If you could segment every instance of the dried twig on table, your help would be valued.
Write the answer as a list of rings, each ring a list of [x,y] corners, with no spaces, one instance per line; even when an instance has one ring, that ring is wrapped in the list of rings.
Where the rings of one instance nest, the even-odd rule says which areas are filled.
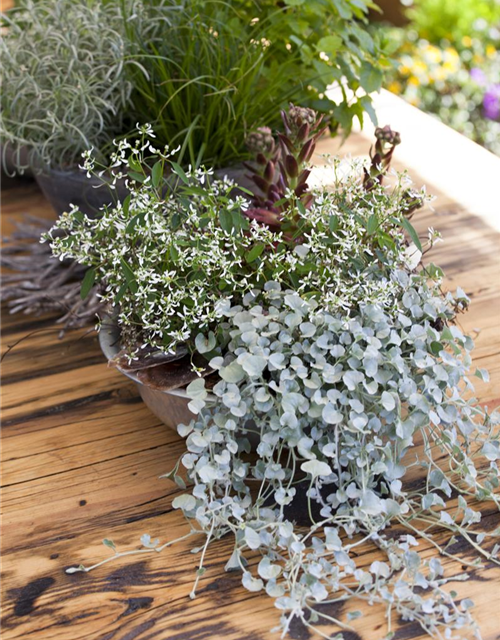
[[[23,220],[17,223],[15,231],[5,239],[0,262],[9,272],[3,274],[0,290],[2,299],[7,302],[10,313],[19,313],[39,315],[48,312],[56,311],[64,313],[56,322],[62,325],[61,336],[68,329],[90,325],[96,320],[96,315],[103,307],[94,288],[83,301],[80,296],[81,283],[86,268],[70,260],[61,261],[53,257],[48,243],[40,243],[40,235],[51,227],[53,222],[26,215]]]

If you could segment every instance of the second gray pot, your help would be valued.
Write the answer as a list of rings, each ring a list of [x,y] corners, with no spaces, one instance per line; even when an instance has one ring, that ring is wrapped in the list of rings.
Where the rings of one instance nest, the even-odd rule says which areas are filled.
[[[72,203],[81,211],[91,217],[97,216],[101,208],[107,205],[112,205],[125,199],[128,193],[123,180],[116,183],[116,188],[112,189],[104,183],[102,179],[92,176],[87,179],[86,172],[77,168],[70,170],[47,168],[34,170],[34,176],[45,197],[58,215],[69,210]],[[246,189],[255,190],[255,186],[246,176],[242,165],[215,170],[217,180],[227,176]]]

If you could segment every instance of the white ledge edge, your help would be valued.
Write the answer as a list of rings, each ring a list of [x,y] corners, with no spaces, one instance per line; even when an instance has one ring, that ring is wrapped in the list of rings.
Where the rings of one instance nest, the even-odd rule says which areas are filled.
[[[402,142],[396,149],[394,158],[404,165],[409,171],[414,170],[430,187],[434,186],[462,206],[469,212],[481,218],[489,226],[500,233],[500,158],[456,131],[447,126],[434,117],[421,111],[387,90],[372,95],[373,103],[380,126],[389,125],[401,134]],[[366,116],[362,132],[358,124],[354,129],[372,141],[375,128]]]

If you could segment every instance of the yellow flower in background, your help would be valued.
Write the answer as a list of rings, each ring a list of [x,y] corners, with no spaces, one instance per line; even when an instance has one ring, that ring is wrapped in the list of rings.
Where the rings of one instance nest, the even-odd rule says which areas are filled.
[[[447,75],[446,70],[442,67],[438,67],[434,72],[434,76],[433,76],[435,81],[443,81],[446,79]]]
[[[445,62],[442,67],[443,71],[447,73],[444,74],[447,76],[451,75],[458,70],[458,66],[454,63],[450,62]]]
[[[398,68],[399,72],[403,75],[410,75],[411,73],[411,69],[407,64],[403,64]]]
[[[408,80],[408,84],[414,86],[418,86],[420,85],[420,81],[416,76],[412,75]]]
[[[456,64],[459,62],[459,55],[457,51],[452,47],[447,47],[445,50],[445,57],[447,61],[452,62]]]
[[[397,81],[393,81],[386,87],[389,91],[398,95],[401,93],[402,88],[401,84]]]
[[[473,57],[473,62],[477,65],[479,65],[484,62],[484,57],[478,54],[475,54]]]
[[[442,58],[442,54],[439,48],[433,45],[428,45],[424,50],[424,54],[426,58],[431,62],[437,64],[441,62]]]
[[[462,41],[462,45],[466,47],[471,47],[472,45],[472,39],[468,36],[463,36]]]
[[[422,61],[420,60],[415,60],[414,62],[413,69],[413,73],[416,74],[420,74],[425,73],[428,69],[427,65]]]
[[[486,53],[487,57],[491,59],[495,57],[497,53],[496,47],[491,44],[488,44],[486,48]]]

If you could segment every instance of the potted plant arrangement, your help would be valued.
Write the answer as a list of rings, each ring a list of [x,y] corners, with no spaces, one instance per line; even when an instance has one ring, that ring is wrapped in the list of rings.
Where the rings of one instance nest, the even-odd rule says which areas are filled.
[[[112,139],[133,134],[135,122],[153,122],[159,145],[180,146],[177,160],[182,166],[207,164],[241,178],[241,170],[235,174],[229,168],[247,155],[243,141],[248,132],[267,123],[276,125],[275,114],[292,99],[315,106],[330,117],[330,130],[333,134],[340,123],[346,136],[355,117],[362,120],[364,111],[370,109],[370,97],[356,94],[360,86],[365,92],[377,90],[381,84],[386,44],[384,38],[370,35],[366,27],[369,0],[345,0],[341,9],[318,2],[293,2],[278,6],[274,1],[223,3],[207,0],[148,3],[114,0],[103,3],[92,0],[23,0],[16,8],[2,15],[2,87],[0,133],[5,158],[8,153],[19,171],[31,166],[46,197],[60,215],[71,203],[88,212],[97,212],[101,205],[126,195],[123,185],[117,184],[111,192],[102,181],[87,181],[78,167],[82,151],[92,148],[101,161],[109,155]],[[325,95],[328,85],[335,82],[354,92],[354,97],[336,104]]]
[[[250,156],[244,141],[249,133],[265,125],[276,126],[280,111],[291,99],[320,110],[328,121],[330,133],[348,134],[354,117],[362,121],[365,111],[372,116],[369,93],[379,89],[386,60],[387,40],[383,33],[370,34],[367,23],[369,0],[344,0],[339,5],[318,0],[277,3],[273,0],[222,3],[211,0],[163,0],[149,4],[134,0],[39,0],[22,0],[1,19],[5,30],[2,45],[0,137],[5,156],[12,152],[18,172],[31,165],[45,194],[59,215],[73,204],[86,213],[96,215],[102,205],[126,198],[127,191],[123,181],[112,182],[106,162],[114,139],[135,137],[135,122],[153,122],[158,146],[179,147],[174,159],[186,169],[208,163],[220,178],[227,176],[249,188],[241,162]],[[43,231],[31,221],[12,236],[2,264],[15,272],[3,281],[2,292],[12,312],[37,313],[62,308],[62,330],[87,324],[96,307],[94,299],[79,300],[78,287],[82,269],[68,260],[55,265],[46,247],[29,243]],[[79,167],[83,150],[91,149],[101,165],[100,174],[87,179]],[[333,83],[342,85],[342,100],[328,98],[327,87]]]
[[[231,180],[214,180],[210,169],[183,170],[173,159],[169,148],[158,150],[151,130],[143,126],[139,145],[120,141],[111,162],[130,188],[129,197],[94,221],[74,208],[62,216],[48,237],[56,257],[69,257],[88,267],[83,285],[83,296],[99,282],[103,300],[115,309],[122,351],[114,361],[137,371],[177,371],[194,417],[177,426],[188,447],[169,476],[186,492],[173,500],[191,525],[186,536],[202,538],[192,598],[205,571],[204,560],[208,544],[227,535],[235,541],[225,569],[240,572],[243,585],[251,592],[266,591],[280,612],[279,628],[285,636],[295,618],[321,635],[324,622],[336,625],[339,632],[352,629],[359,612],[337,620],[326,605],[354,599],[386,607],[390,639],[392,614],[418,623],[430,636],[446,638],[459,628],[479,638],[469,599],[459,601],[447,583],[467,579],[467,566],[478,567],[478,562],[455,558],[452,545],[458,534],[489,561],[498,563],[498,532],[482,531],[476,501],[488,500],[498,505],[499,418],[463,396],[473,388],[469,377],[471,341],[456,325],[457,314],[468,307],[465,293],[442,293],[442,271],[422,258],[438,237],[431,229],[425,247],[408,219],[426,198],[401,175],[390,189],[381,183],[399,136],[386,127],[379,129],[371,163],[348,165],[333,159],[331,187],[312,190],[307,187],[310,156],[322,124],[312,110],[293,107],[283,117],[284,132],[275,137],[262,130],[250,138],[256,157],[249,169],[260,195],[234,195]],[[153,540],[145,533],[139,550],[120,552],[110,540],[103,541],[115,554],[91,567],[71,567],[67,572],[87,571],[125,554],[157,552],[174,542]],[[423,537],[443,555],[467,565],[460,573],[446,578],[438,557],[421,557],[416,548]],[[362,569],[355,551],[369,543],[386,556]],[[178,177],[179,186],[165,198],[160,189],[166,163]],[[426,477],[419,486],[407,481],[408,468],[419,466]],[[450,538],[441,546],[432,534],[440,528]],[[458,495],[458,506],[451,513],[444,500]],[[92,171],[95,163],[89,153],[85,165]],[[190,484],[189,491],[179,469],[183,468]]]

